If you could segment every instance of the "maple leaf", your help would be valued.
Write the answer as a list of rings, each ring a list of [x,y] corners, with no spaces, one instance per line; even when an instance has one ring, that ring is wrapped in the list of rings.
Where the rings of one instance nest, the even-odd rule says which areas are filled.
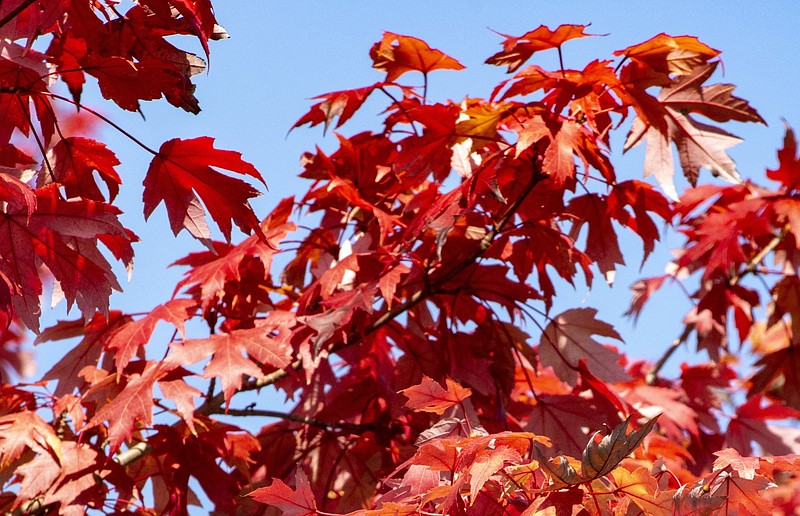
[[[495,54],[487,59],[485,63],[500,66],[507,66],[509,74],[516,70],[536,52],[553,48],[560,48],[563,43],[572,39],[586,37],[592,35],[583,33],[587,25],[561,25],[554,30],[550,30],[547,26],[542,25],[536,29],[517,37],[500,34],[505,38],[502,51]]]
[[[641,181],[632,180],[617,183],[608,196],[607,201],[608,211],[612,217],[638,234],[644,243],[643,265],[654,249],[655,242],[659,240],[659,229],[648,212],[655,214],[667,221],[672,217],[672,211],[666,199],[651,186]],[[627,206],[632,213],[625,209]]]
[[[417,38],[395,34],[390,32],[385,32],[380,42],[375,43],[370,50],[370,56],[373,61],[373,68],[386,72],[386,82],[392,82],[405,73],[411,71],[418,71],[426,75],[431,71],[441,69],[461,70],[465,67],[456,60],[437,49],[433,49],[423,41]]]
[[[472,391],[468,388],[464,388],[449,378],[446,379],[446,388],[427,376],[423,376],[421,383],[412,387],[407,388],[399,391],[410,400],[405,404],[409,409],[435,413],[440,415],[451,406],[459,404],[471,395]]]
[[[55,183],[36,190],[36,209],[32,214],[24,207],[13,207],[0,214],[0,253],[7,259],[0,261],[0,272],[10,281],[16,294],[13,298],[16,312],[28,327],[38,332],[38,321],[40,312],[38,296],[42,293],[42,283],[37,268],[42,263],[58,282],[70,308],[76,302],[87,321],[97,310],[108,314],[108,299],[112,290],[121,290],[109,264],[98,250],[99,234],[118,238],[114,241],[132,255],[131,243],[139,238],[123,228],[117,217],[121,212],[112,205],[86,199],[63,200]]]
[[[489,479],[499,471],[504,466],[507,461],[513,463],[521,461],[520,453],[516,450],[505,446],[499,446],[479,453],[469,468],[470,480],[470,500],[474,503],[480,491]]]
[[[771,503],[764,497],[760,495],[760,491],[776,487],[775,483],[761,475],[755,475],[751,478],[743,478],[735,474],[729,474],[723,471],[708,485],[704,486],[712,497],[724,497],[724,501],[721,507],[722,514],[748,514],[756,516],[768,516],[773,514]]]
[[[61,138],[48,153],[48,159],[53,181],[59,183],[64,186],[67,197],[81,197],[101,201],[106,200],[96,183],[93,175],[96,171],[99,176],[105,183],[109,191],[109,201],[113,201],[118,193],[121,179],[114,169],[120,163],[115,154],[102,143],[87,138],[77,137]],[[43,179],[52,177],[48,174],[39,174],[40,183]]]
[[[667,491],[659,492],[657,481],[644,466],[631,471],[621,467],[613,470],[611,474],[617,487],[617,492],[626,496],[647,515],[660,516],[668,516],[673,514],[674,502],[672,498],[672,492]]]
[[[242,374],[257,378],[263,375],[260,363],[280,369],[289,365],[292,357],[292,350],[289,340],[295,319],[293,313],[273,311],[268,318],[254,328],[235,330],[226,334],[215,334],[206,339],[195,339],[187,340],[181,344],[171,343],[169,354],[163,363],[174,365],[189,365],[211,357],[204,371],[204,378],[220,377],[225,398],[227,403],[242,384]]]
[[[308,123],[310,127],[323,123],[325,133],[334,119],[339,117],[335,127],[340,127],[355,114],[374,90],[384,87],[384,83],[377,83],[370,86],[354,89],[332,92],[312,98],[320,101],[312,106],[308,112],[295,122],[292,129]]]
[[[667,274],[659,276],[637,280],[630,288],[632,293],[630,306],[624,315],[633,319],[634,323],[636,323],[646,303],[655,292],[660,289],[664,282],[669,277]]]
[[[57,508],[59,514],[76,515],[85,514],[87,505],[93,505],[102,499],[103,487],[106,482],[112,485],[119,495],[126,498],[133,496],[134,487],[123,472],[121,467],[112,462],[105,456],[87,444],[70,441],[63,441],[63,458],[59,464],[50,455],[40,454],[30,462],[20,467],[18,471],[23,478],[20,484],[17,504],[36,499],[39,505]]]
[[[584,224],[588,225],[588,233],[586,241],[586,252],[597,264],[609,284],[613,283],[615,275],[615,268],[617,264],[624,265],[625,263],[619,246],[616,232],[613,227],[608,199],[594,193],[590,193],[571,199],[569,205],[569,212],[575,215],[576,219],[570,232],[571,239],[576,240]]]
[[[61,443],[53,428],[49,425],[37,414],[31,411],[21,411],[0,417],[0,468],[5,468],[22,456],[26,448],[38,453],[52,454],[58,461],[62,460]]]
[[[720,54],[720,52],[700,42],[696,37],[688,36],[672,36],[662,33],[646,41],[614,52],[616,56],[624,55],[625,57],[659,72],[665,74],[688,75],[697,68]]]
[[[295,488],[288,487],[281,479],[274,479],[270,486],[257,489],[247,494],[257,501],[276,507],[288,516],[313,516],[318,515],[316,501],[307,477],[299,468],[295,477]]]
[[[713,453],[717,458],[714,462],[712,471],[718,471],[729,467],[743,478],[749,479],[753,479],[760,466],[759,458],[755,457],[742,457],[738,451],[732,448],[726,448]]]
[[[255,178],[266,186],[261,175],[254,166],[242,160],[240,153],[213,148],[214,139],[208,136],[187,140],[173,139],[163,144],[151,163],[144,181],[144,212],[146,220],[161,202],[165,203],[171,227],[176,236],[183,228],[211,249],[211,235],[204,219],[205,212],[198,201],[202,200],[211,217],[215,220],[226,239],[230,242],[232,221],[244,232],[254,231],[259,237],[266,239],[248,200],[261,194],[245,182],[217,172],[213,167],[220,168]]]
[[[36,339],[35,344],[51,341],[63,340],[81,336],[81,341],[64,355],[50,370],[43,375],[44,380],[57,380],[58,384],[55,390],[55,395],[59,397],[73,393],[75,389],[82,390],[86,382],[81,378],[80,373],[86,366],[97,366],[106,344],[117,328],[131,319],[127,316],[123,316],[120,311],[110,311],[107,317],[100,313],[96,313],[94,317],[87,323],[82,320],[72,321],[60,321],[55,325],[44,330]]]
[[[193,315],[197,307],[196,301],[189,299],[173,299],[164,304],[158,306],[141,319],[127,322],[114,331],[105,344],[106,349],[114,350],[114,360],[117,367],[117,373],[121,372],[142,346],[148,343],[159,320],[171,323],[177,329],[181,336],[185,338],[184,326],[187,319]]]
[[[621,340],[619,335],[612,326],[596,319],[597,309],[581,308],[568,310],[554,317],[545,329],[539,344],[539,356],[543,365],[552,366],[558,377],[572,385],[576,384],[579,361],[584,358],[592,373],[607,382],[625,381],[630,378],[619,363],[619,355],[610,349],[595,342],[591,335],[603,336]]]
[[[797,151],[797,141],[793,129],[786,124],[783,146],[778,152],[778,159],[779,165],[777,169],[768,169],[766,173],[767,177],[783,184],[789,190],[795,190],[800,184],[800,158]]]
[[[137,421],[146,426],[152,425],[152,413],[154,404],[153,389],[156,381],[169,369],[161,363],[155,362],[147,362],[141,372],[132,373],[127,376],[123,389],[109,401],[100,407],[84,428],[84,432],[103,423],[108,421],[108,440],[111,453],[115,452],[123,442],[128,440],[132,437]],[[102,392],[105,386],[101,384],[96,384],[89,390]]]
[[[725,444],[747,455],[753,454],[752,442],[756,442],[764,452],[774,455],[781,455],[800,452],[800,445],[798,441],[800,433],[797,429],[769,424],[765,421],[773,420],[796,419],[800,417],[800,411],[780,404],[770,404],[762,406],[763,397],[759,395],[754,395],[743,404],[737,408],[735,417],[731,418],[725,436]]]
[[[653,175],[668,197],[678,200],[673,180],[674,168],[669,142],[675,142],[684,174],[692,185],[696,184],[700,168],[707,168],[713,173],[732,183],[741,182],[734,161],[726,154],[726,149],[740,142],[739,138],[719,128],[695,121],[690,117],[689,113],[698,113],[718,122],[733,120],[765,123],[760,115],[745,101],[730,94],[733,89],[731,85],[719,84],[705,87],[701,86],[716,70],[716,62],[693,69],[691,74],[679,76],[659,93],[656,112],[647,111],[647,119],[666,119],[666,128],[643,121],[641,116],[635,119],[624,146],[625,151],[635,146],[644,138],[647,143],[645,162],[645,177]]]

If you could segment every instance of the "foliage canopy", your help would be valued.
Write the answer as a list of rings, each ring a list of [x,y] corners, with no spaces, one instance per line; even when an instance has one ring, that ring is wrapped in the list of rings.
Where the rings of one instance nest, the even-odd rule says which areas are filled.
[[[368,53],[384,77],[374,84],[320,95],[293,127],[340,128],[373,96],[385,101],[381,128],[338,139],[338,149],[304,154],[301,175],[311,183],[306,193],[281,200],[266,217],[257,217],[249,203],[265,180],[238,152],[218,148],[212,138],[172,139],[154,150],[80,100],[86,80],[96,81],[104,98],[132,112],[144,101],[162,99],[193,114],[200,112],[192,77],[205,69],[204,59],[175,47],[175,36],[197,37],[207,58],[210,40],[227,37],[207,0],[140,0],[123,14],[112,1],[9,0],[0,4],[0,366],[0,509],[17,514],[64,513],[184,514],[198,499],[191,478],[220,513],[284,514],[755,514],[794,513],[799,503],[796,417],[800,414],[800,280],[800,157],[790,128],[765,186],[742,179],[726,151],[740,140],[721,125],[765,120],[727,84],[712,83],[721,53],[693,37],[661,34],[573,70],[562,64],[561,46],[589,35],[583,25],[542,26],[520,36],[503,36],[502,49],[487,59],[510,74],[484,98],[437,102],[426,95],[430,73],[464,68],[458,60],[417,38],[386,32]],[[163,205],[173,234],[185,230],[206,247],[175,262],[187,269],[173,296],[141,315],[110,308],[109,295],[120,288],[109,259],[132,267],[136,235],[121,224],[115,200],[123,185],[116,153],[74,121],[87,115],[115,127],[153,157],[144,177],[143,211],[146,218]],[[614,346],[622,337],[590,307],[551,310],[559,290],[578,282],[611,281],[626,259],[617,234],[637,235],[646,260],[668,224],[685,237],[668,273],[636,282],[628,315],[636,319],[655,292],[668,286],[692,300],[682,332],[657,363],[631,359]],[[69,350],[36,385],[12,381],[25,368],[21,345],[26,329],[38,333],[37,342],[69,340]],[[611,133],[627,129],[623,151],[645,143],[644,172],[659,185],[617,174],[611,156]],[[81,318],[40,329],[40,297],[49,290],[80,310]],[[668,378],[661,370],[676,349],[692,341],[709,359]],[[241,392],[281,391],[292,404],[286,412],[241,403]],[[220,420],[221,415],[278,419],[252,432]],[[555,71],[528,63],[541,52],[557,52],[562,65]],[[750,373],[735,361],[745,342],[757,360]],[[679,196],[672,179],[678,167],[693,186]],[[168,343],[153,337],[160,322],[175,329]],[[702,168],[726,181],[698,184]],[[251,236],[233,244],[233,225]],[[309,213],[316,222],[311,228],[299,224]],[[46,34],[45,52],[31,49]],[[226,241],[214,240],[209,219]]]

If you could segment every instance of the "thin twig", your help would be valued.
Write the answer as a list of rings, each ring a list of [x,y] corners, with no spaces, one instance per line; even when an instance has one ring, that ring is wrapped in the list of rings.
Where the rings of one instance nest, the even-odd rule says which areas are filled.
[[[684,328],[684,330],[680,336],[674,340],[670,346],[661,357],[655,365],[653,369],[646,374],[646,383],[649,385],[653,385],[657,379],[659,373],[669,359],[674,353],[688,338],[695,327],[695,323],[687,323]]]
[[[370,324],[359,335],[352,331],[345,340],[333,345],[328,349],[328,353],[334,353],[361,341],[367,336],[381,328],[438,291],[438,289],[475,262],[489,248],[493,241],[504,229],[506,225],[513,217],[534,187],[547,177],[537,167],[529,183],[484,237],[477,248],[454,267],[421,290],[417,291],[403,303],[395,306]],[[289,372],[299,370],[302,366],[301,360],[297,359],[287,366],[258,379],[252,379],[244,383],[236,393],[256,390],[273,384],[288,376]],[[220,392],[204,402],[196,411],[201,414],[208,415],[219,413],[225,401],[224,392]],[[269,414],[273,417],[281,417],[270,411],[258,411],[248,410],[248,415],[265,415]],[[140,455],[130,460],[128,464],[150,451],[145,442]],[[242,415],[238,409],[229,409],[227,413],[231,415]],[[312,424],[305,420],[304,424]]]
[[[729,282],[731,286],[736,286],[744,276],[753,272],[754,272],[759,263],[782,242],[788,232],[788,228],[783,228],[779,234],[774,236],[767,245],[762,248],[755,256],[750,259],[743,270],[735,275]]]
[[[251,416],[270,417],[282,419],[299,423],[310,426],[328,429],[338,429],[350,431],[356,433],[362,433],[369,430],[374,429],[374,425],[342,422],[325,421],[313,418],[305,417],[277,411],[252,408],[246,408],[242,409],[229,409],[226,411],[219,410],[218,414],[224,414],[230,416],[242,416],[246,417]]]
[[[48,92],[42,92],[41,94],[78,106],[83,110],[102,120],[146,151],[157,156],[158,152],[149,147],[120,126],[107,117],[96,111],[81,104],[79,104],[73,100],[57,94]]]

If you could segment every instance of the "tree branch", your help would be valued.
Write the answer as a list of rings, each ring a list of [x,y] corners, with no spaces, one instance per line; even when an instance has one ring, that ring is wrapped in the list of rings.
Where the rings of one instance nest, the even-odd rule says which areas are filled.
[[[346,430],[355,433],[362,433],[366,431],[374,429],[374,425],[368,424],[358,424],[354,423],[326,421],[277,411],[252,408],[246,408],[242,409],[229,409],[225,411],[220,410],[216,413],[232,416],[242,416],[246,417],[251,416],[272,417],[300,423],[305,425],[328,429],[337,429]]]
[[[481,241],[477,248],[444,274],[439,277],[425,288],[414,293],[404,302],[395,306],[375,320],[360,332],[351,331],[346,339],[328,347],[328,353],[334,353],[360,342],[367,336],[381,328],[435,293],[442,286],[475,262],[486,251],[512,218],[535,186],[548,177],[542,174],[537,165],[529,182]],[[302,366],[301,360],[297,359],[288,366],[268,374],[261,378],[247,380],[236,393],[251,391],[274,384],[288,376],[289,372],[299,370]],[[201,414],[206,415],[225,413],[221,408],[226,400],[222,391],[205,401],[196,411]],[[246,414],[238,409],[228,409],[227,415],[261,415],[294,420],[286,414],[263,410],[256,411],[245,409]],[[126,466],[146,454],[151,450],[144,440],[140,451],[130,458],[126,457]],[[331,423],[304,418],[299,422],[310,425],[330,427]],[[358,425],[359,429],[363,430],[364,425]],[[310,423],[314,421],[319,424]]]
[[[362,333],[351,332],[345,341],[340,342],[329,347],[329,353],[335,353],[345,348],[360,342],[365,337],[373,333],[433,294],[442,286],[475,262],[490,246],[493,241],[502,231],[536,185],[548,176],[543,176],[537,168],[530,181],[493,227],[483,238],[477,248],[427,287],[416,292],[403,303],[396,305],[365,328]],[[303,366],[301,360],[296,360],[286,368],[275,371],[259,379],[253,379],[243,385],[237,392],[244,392],[258,389],[271,385],[288,376],[289,371],[298,370]],[[225,401],[223,393],[219,393],[201,406],[198,410],[205,415],[216,413]]]
[[[732,277],[729,283],[733,286],[737,285],[743,277],[750,273],[754,272],[759,263],[782,242],[789,230],[788,228],[783,228],[779,234],[774,236],[767,245],[762,248],[759,252],[748,261],[744,269]]]
[[[674,340],[670,346],[661,357],[655,365],[653,369],[646,374],[646,383],[649,385],[653,385],[657,379],[659,373],[669,359],[674,353],[688,338],[696,326],[692,322],[685,325],[684,330],[680,336]]]
[[[146,441],[141,441],[124,452],[120,453],[113,460],[120,465],[125,467],[142,457],[148,454],[152,451],[152,446]]]

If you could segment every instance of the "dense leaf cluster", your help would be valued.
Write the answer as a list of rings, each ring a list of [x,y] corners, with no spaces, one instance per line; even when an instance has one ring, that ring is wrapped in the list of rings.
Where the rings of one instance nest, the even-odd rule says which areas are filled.
[[[108,296],[118,285],[108,258],[132,265],[134,234],[120,224],[115,199],[122,185],[113,150],[76,129],[60,105],[71,104],[123,130],[80,101],[89,76],[105,97],[128,111],[159,97],[194,114],[199,111],[191,77],[205,68],[203,60],[172,45],[178,35],[197,37],[207,55],[209,40],[225,37],[207,0],[139,0],[123,14],[112,1],[12,0],[0,3],[0,317],[4,331],[0,359],[8,380],[25,365],[18,346],[25,328],[38,332],[38,342],[75,339],[75,344],[35,386],[0,383],[0,509],[20,514],[66,513],[184,514],[199,498],[189,485],[192,477],[214,509],[227,514],[673,514],[790,514],[800,506],[798,432],[791,424],[800,414],[800,363],[795,355],[800,333],[800,161],[793,132],[788,130],[770,188],[743,181],[725,150],[740,140],[715,124],[764,121],[728,84],[710,84],[720,53],[692,37],[659,35],[578,69],[547,70],[527,62],[540,51],[558,52],[572,39],[587,37],[585,26],[540,27],[519,37],[508,36],[487,63],[507,67],[510,76],[484,98],[439,102],[427,98],[429,73],[464,68],[457,60],[413,37],[387,33],[369,50],[375,68],[386,75],[373,85],[323,94],[294,126],[341,127],[373,96],[386,102],[380,130],[342,136],[331,154],[318,150],[303,156],[301,176],[311,181],[305,194],[283,199],[262,221],[247,202],[259,192],[243,178],[264,183],[260,173],[237,152],[217,149],[211,137],[167,141],[156,151],[125,133],[154,157],[144,179],[143,213],[148,217],[163,201],[173,233],[185,229],[207,247],[176,262],[187,269],[173,296],[143,315],[110,310]],[[593,282],[597,270],[608,283],[625,258],[616,234],[629,231],[640,238],[646,259],[667,222],[686,237],[669,273],[637,282],[628,315],[637,317],[652,294],[667,284],[681,285],[693,304],[680,335],[656,364],[629,359],[612,344],[622,337],[590,307],[552,313],[553,300],[564,285]],[[624,125],[629,131],[623,151],[645,142],[645,176],[653,175],[662,191],[639,179],[619,177],[610,157],[610,134]],[[79,308],[83,318],[39,329],[40,297],[46,286]],[[691,340],[709,355],[709,362],[683,366],[677,378],[664,377],[661,369],[674,350]],[[242,392],[281,391],[291,403],[287,413],[242,403]],[[757,371],[751,377],[738,370],[729,332],[757,356]],[[280,419],[252,432],[221,421],[219,415]],[[674,185],[673,145],[691,188],[679,196]],[[732,184],[695,186],[703,167]],[[160,322],[176,329],[170,342],[153,342]],[[30,50],[42,34],[50,38],[46,53]],[[231,244],[233,224],[252,236]],[[228,241],[214,241],[206,214]],[[205,321],[206,332],[188,331],[189,320]],[[71,99],[52,89],[65,83]]]

